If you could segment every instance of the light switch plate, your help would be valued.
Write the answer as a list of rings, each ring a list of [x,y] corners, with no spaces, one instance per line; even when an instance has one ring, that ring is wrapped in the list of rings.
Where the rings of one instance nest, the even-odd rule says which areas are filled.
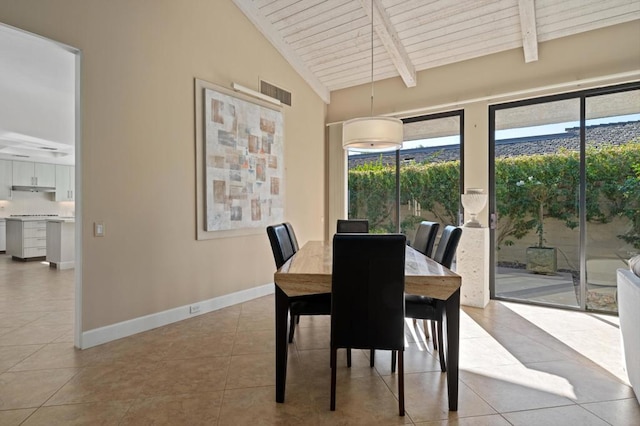
[[[102,222],[94,222],[94,236],[97,237],[104,237],[105,231],[104,223]]]

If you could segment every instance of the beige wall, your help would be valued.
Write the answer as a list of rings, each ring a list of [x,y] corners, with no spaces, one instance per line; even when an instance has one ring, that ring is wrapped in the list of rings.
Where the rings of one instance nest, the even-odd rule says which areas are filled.
[[[465,187],[488,188],[488,106],[492,104],[630,81],[640,79],[640,20],[539,44],[539,60],[528,64],[524,62],[522,48],[420,72],[417,79],[418,85],[413,88],[406,88],[399,77],[375,82],[375,113],[396,115],[401,118],[451,110],[464,109],[465,113],[464,140],[465,174]],[[329,123],[338,122],[359,116],[369,115],[370,84],[333,92],[326,116]],[[486,208],[478,217],[486,225],[489,219]],[[339,136],[330,142],[339,143]],[[337,182],[329,184],[338,188]]]
[[[324,139],[325,105],[229,0],[72,0],[58,1],[32,0],[7,0],[0,3],[0,22],[82,49],[82,191],[82,204],[75,207],[83,212],[83,271],[82,330],[92,329],[273,282],[274,263],[265,233],[248,237],[195,241],[194,77],[227,87],[234,81],[256,89],[259,77],[293,91],[293,107],[284,107],[285,127],[286,207],[285,219],[293,223],[301,241],[323,238],[324,190]],[[103,238],[92,237],[92,222],[104,221],[107,235]]]

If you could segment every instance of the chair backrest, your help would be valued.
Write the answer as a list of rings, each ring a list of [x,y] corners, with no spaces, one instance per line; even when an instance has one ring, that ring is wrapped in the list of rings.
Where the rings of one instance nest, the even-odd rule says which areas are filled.
[[[295,253],[299,250],[299,247],[297,239],[294,231],[292,225],[288,222],[283,223],[283,224],[286,228],[288,232],[293,250],[294,254]]]
[[[293,247],[287,229],[284,224],[278,224],[267,227],[267,232],[270,242],[276,266],[279,269],[294,253]]]
[[[401,350],[404,344],[404,294],[406,237],[401,234],[334,234],[333,245],[332,294],[331,313],[331,337],[332,347],[371,349]]]
[[[431,257],[435,240],[439,229],[440,224],[438,222],[422,221],[418,226],[412,247],[427,256]]]
[[[337,233],[369,233],[369,225],[368,220],[364,219],[351,219],[347,220],[343,219],[337,219]]]
[[[450,269],[462,232],[462,228],[451,225],[447,225],[444,229],[436,250],[433,259],[444,266]]]

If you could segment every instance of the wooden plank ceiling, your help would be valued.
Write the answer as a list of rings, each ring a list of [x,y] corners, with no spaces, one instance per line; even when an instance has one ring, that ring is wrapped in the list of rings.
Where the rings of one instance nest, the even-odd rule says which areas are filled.
[[[400,76],[408,88],[417,85],[415,72],[516,48],[523,49],[523,61],[529,62],[538,60],[538,43],[633,20],[640,19],[640,0],[285,0],[232,0],[249,19],[323,99],[328,104],[331,91],[371,82],[372,62],[371,15],[373,10],[373,81]]]

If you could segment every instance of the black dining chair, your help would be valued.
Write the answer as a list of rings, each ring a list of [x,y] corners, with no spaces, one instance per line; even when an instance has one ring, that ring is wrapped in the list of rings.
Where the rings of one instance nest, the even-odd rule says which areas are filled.
[[[289,222],[284,222],[283,224],[286,228],[288,232],[292,246],[294,254],[299,250],[299,247],[296,235],[292,226]]]
[[[440,227],[440,223],[431,221],[422,221],[418,226],[413,242],[411,246],[418,251],[428,257],[432,257],[433,247]],[[423,324],[424,334],[427,339],[429,338],[429,334],[427,320],[423,320]],[[436,336],[435,326],[435,322],[431,322],[432,335]],[[416,319],[414,318],[413,323],[416,328]]]
[[[329,315],[331,308],[331,293],[325,293],[321,294],[317,294],[289,297],[290,326],[289,333],[289,344],[293,341],[295,331],[295,327],[298,322],[301,315]],[[295,254],[294,245],[297,247],[297,240],[290,224],[283,223],[283,224],[268,226],[267,231],[277,269],[278,269]]]
[[[338,348],[375,349],[397,351],[398,365],[398,386],[399,414],[404,417],[404,369],[403,362],[404,340],[404,290],[406,237],[401,234],[335,234],[333,241],[332,296],[331,315],[331,391],[330,410],[335,411],[336,389],[336,361]]]
[[[337,233],[369,233],[369,225],[368,220],[364,219],[337,219]],[[347,351],[347,364],[350,368],[352,363],[351,355],[351,351],[349,348]],[[375,351],[371,349],[370,354],[370,364],[372,368],[374,365]]]
[[[422,221],[419,225],[416,232],[413,243],[411,245],[412,247],[428,257],[432,257],[433,248],[440,225],[438,222],[426,221]]]
[[[337,233],[369,233],[369,224],[368,220],[364,219],[337,219]]]
[[[439,300],[428,297],[415,295],[405,295],[405,304],[406,316],[409,318],[426,320],[423,325],[426,336],[427,328],[426,319],[432,321],[432,329],[434,350],[438,350],[441,369],[442,373],[446,371],[443,325],[442,324],[445,307],[444,301]],[[462,228],[450,225],[446,225],[444,229],[433,257],[435,261],[450,269],[462,232]],[[437,334],[434,324],[434,322],[437,326]]]

